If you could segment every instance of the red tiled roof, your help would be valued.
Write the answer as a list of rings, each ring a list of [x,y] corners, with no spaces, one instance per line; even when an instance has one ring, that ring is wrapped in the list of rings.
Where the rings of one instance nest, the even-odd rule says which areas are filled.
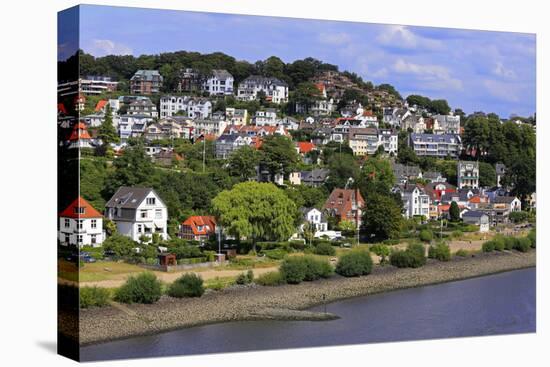
[[[91,139],[91,137],[88,132],[87,128],[85,124],[81,122],[80,122],[74,126],[71,134],[69,138],[70,141],[73,141],[83,139]]]
[[[352,210],[352,207],[355,201],[355,196],[357,193],[357,205],[361,208],[364,206],[365,202],[361,194],[358,190],[348,189],[343,189],[335,188],[332,192],[327,200],[323,206],[322,210],[334,210],[341,219],[354,219],[352,218],[347,218],[347,214]]]
[[[322,93],[323,93],[325,89],[325,85],[322,83],[315,83],[315,87]]]
[[[300,154],[304,154],[309,152],[313,150],[316,146],[313,143],[309,142],[297,142]]]
[[[210,234],[215,232],[216,222],[215,217],[211,216],[191,216],[185,220],[182,224],[182,226],[189,227],[192,231],[194,235],[203,235]],[[199,226],[202,226],[203,228],[200,232],[198,229]]]
[[[68,207],[59,214],[60,217],[80,219],[89,218],[102,218],[103,216],[90,204],[83,198],[79,196],[79,197],[72,202]],[[79,214],[78,208],[84,208],[84,213]]]
[[[106,100],[100,100],[97,104],[95,108],[96,113],[97,112],[100,111],[107,105],[108,101]]]

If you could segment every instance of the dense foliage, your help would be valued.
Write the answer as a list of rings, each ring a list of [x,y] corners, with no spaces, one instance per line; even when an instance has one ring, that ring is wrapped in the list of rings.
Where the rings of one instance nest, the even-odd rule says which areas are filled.
[[[153,273],[148,272],[144,272],[134,276],[130,276],[122,286],[116,290],[114,299],[118,302],[125,303],[140,303],[149,304],[157,302],[160,298],[162,294],[161,287],[161,283]]]
[[[173,282],[170,286],[168,290],[168,294],[172,297],[180,298],[187,297],[199,297],[203,295],[204,291],[203,281],[201,277],[194,273],[188,273],[183,275]]]
[[[335,272],[343,276],[350,277],[365,275],[371,274],[373,264],[370,253],[369,251],[361,250],[354,250],[341,256],[337,264]]]

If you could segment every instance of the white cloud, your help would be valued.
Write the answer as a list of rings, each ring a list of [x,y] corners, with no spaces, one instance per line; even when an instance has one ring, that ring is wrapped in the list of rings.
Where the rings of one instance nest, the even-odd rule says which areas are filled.
[[[520,99],[517,94],[517,90],[513,84],[501,82],[493,80],[484,80],[483,84],[488,92],[493,96],[504,101],[511,102],[518,102]]]
[[[507,78],[516,78],[516,74],[513,69],[509,69],[504,66],[502,62],[497,62],[495,68],[492,70],[495,75]]]
[[[380,69],[370,75],[376,78],[383,78],[387,76],[388,74],[388,69],[385,67],[384,67]]]
[[[422,84],[426,87],[439,90],[444,89],[462,90],[463,84],[461,80],[452,77],[448,68],[438,65],[416,64],[411,62],[407,62],[402,59],[398,59],[393,66],[393,70],[398,73],[405,74],[409,74],[417,76]]]
[[[132,49],[124,44],[114,42],[114,41],[106,39],[93,39],[90,46],[89,50],[84,50],[96,56],[115,55],[128,55],[132,54]]]
[[[379,44],[407,49],[441,49],[443,45],[441,41],[419,36],[410,30],[405,26],[395,25],[385,26],[384,31],[380,33],[376,39]]]
[[[331,33],[320,33],[318,38],[320,42],[327,44],[336,45],[343,45],[349,43],[351,40],[351,36],[348,34],[343,32],[337,33],[329,32]]]

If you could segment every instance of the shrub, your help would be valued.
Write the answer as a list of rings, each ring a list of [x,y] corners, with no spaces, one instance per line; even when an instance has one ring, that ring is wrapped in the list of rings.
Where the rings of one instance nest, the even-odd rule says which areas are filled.
[[[203,281],[202,278],[194,273],[188,273],[183,275],[171,284],[168,290],[168,294],[172,297],[180,298],[187,297],[199,297],[203,295],[204,291]]]
[[[284,284],[285,282],[280,272],[276,271],[272,271],[272,272],[265,273],[261,275],[256,278],[255,283],[264,286],[275,286]]]
[[[334,248],[330,243],[326,242],[320,242],[315,246],[314,251],[315,254],[322,255],[334,256],[336,252]]]
[[[109,298],[109,290],[95,286],[93,287],[83,287],[79,289],[80,308],[97,307],[102,307],[108,304]]]
[[[504,241],[505,247],[507,250],[511,250],[514,249],[516,241],[516,238],[514,237],[504,237]]]
[[[146,258],[145,264],[146,263],[148,265],[157,265],[158,263],[158,259],[156,258]]]
[[[530,244],[531,248],[536,248],[536,231],[537,230],[533,229],[528,233],[527,237],[530,241]]]
[[[421,241],[426,242],[430,242],[433,238],[433,232],[429,230],[425,229],[424,229],[420,231],[419,237]]]
[[[391,252],[389,247],[385,245],[381,244],[377,244],[370,247],[370,251],[371,251],[380,257],[380,264],[385,264],[387,261],[387,257],[389,256]]]
[[[493,241],[491,240],[489,241],[487,241],[482,244],[482,251],[485,252],[493,252],[495,249],[495,245]]]
[[[440,261],[449,261],[451,257],[450,249],[448,245],[444,243],[440,243],[434,246],[430,246],[428,253],[428,257],[434,259],[436,259]]]
[[[252,270],[250,269],[249,269],[246,274],[246,275],[248,279],[249,283],[253,282],[254,278],[254,274]]]
[[[305,279],[306,273],[306,265],[304,261],[297,257],[291,257],[284,260],[280,267],[281,276],[287,283],[292,284],[296,284],[300,283]]]
[[[382,242],[385,245],[395,245],[399,244],[400,240],[398,239],[387,239]]]
[[[469,252],[463,249],[458,249],[460,250],[456,251],[455,256],[463,257],[467,257],[469,253],[467,253]]]
[[[331,276],[333,272],[332,266],[326,261],[321,259],[317,259],[311,256],[305,256],[299,260],[304,261],[305,267],[305,274],[304,281],[311,281],[316,280],[320,278],[327,278]]]
[[[372,270],[373,263],[369,252],[362,250],[356,250],[347,253],[341,256],[336,267],[336,272],[343,276],[350,277],[370,274]]]
[[[426,264],[425,250],[423,245],[419,244],[410,244],[406,250],[402,250],[394,251],[390,256],[390,261],[391,265],[401,268],[409,267],[412,268],[417,268],[422,266]]]
[[[459,238],[463,236],[463,232],[459,230],[456,230],[452,232],[452,237],[455,238]]]
[[[515,244],[514,245],[514,249],[521,252],[527,252],[531,247],[531,242],[528,237],[524,237],[520,238],[516,238]]]
[[[509,220],[510,220],[514,223],[518,223],[525,222],[528,220],[529,216],[528,212],[520,211],[516,212],[511,212],[509,215]]]
[[[262,250],[262,253],[267,257],[270,259],[277,260],[282,260],[287,254],[287,252],[281,249],[272,249],[268,250]]]
[[[242,273],[238,275],[235,282],[240,285],[245,285],[251,283],[252,279],[248,276],[251,274],[253,279],[253,274],[251,270],[250,269],[248,273]]]
[[[495,236],[492,241],[494,245],[494,249],[497,251],[503,251],[505,248],[505,241],[503,237],[501,236]]]
[[[153,273],[145,272],[135,276],[130,276],[124,285],[119,288],[115,293],[115,300],[124,303],[141,303],[150,304],[159,300],[161,296],[161,283]]]

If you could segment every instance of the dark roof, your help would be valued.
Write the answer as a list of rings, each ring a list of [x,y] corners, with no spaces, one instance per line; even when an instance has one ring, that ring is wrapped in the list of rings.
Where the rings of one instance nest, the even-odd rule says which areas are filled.
[[[485,215],[486,215],[485,213],[478,211],[468,211],[463,214],[463,217],[480,218]]]
[[[327,169],[314,169],[311,171],[302,171],[301,174],[301,180],[307,182],[316,182],[321,183],[325,181],[329,174],[329,170]]]
[[[509,196],[496,196],[493,200],[494,203],[504,203],[509,204],[513,202],[516,198],[517,197]]]
[[[129,209],[135,209],[139,207],[139,206],[150,192],[155,190],[151,188],[133,187],[120,187],[116,192],[106,204],[105,207],[108,208],[113,207]]]

